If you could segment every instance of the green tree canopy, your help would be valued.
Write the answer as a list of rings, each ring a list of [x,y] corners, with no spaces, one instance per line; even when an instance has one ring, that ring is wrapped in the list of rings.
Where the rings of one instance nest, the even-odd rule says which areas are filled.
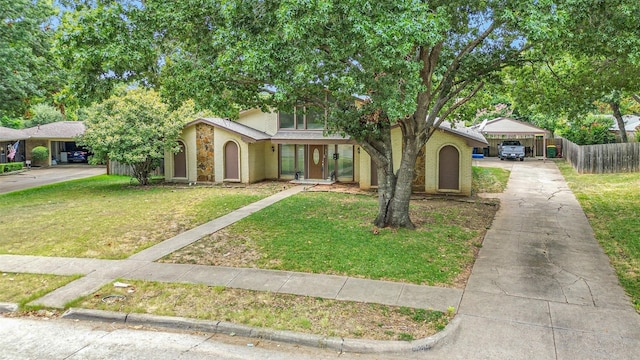
[[[99,158],[106,158],[131,166],[135,177],[143,185],[148,185],[150,178],[150,174],[161,164],[166,152],[175,153],[180,149],[177,141],[185,122],[192,119],[196,116],[192,103],[188,103],[178,110],[173,112],[169,110],[167,105],[162,102],[159,95],[154,90],[135,89],[125,91],[89,108],[85,122],[86,130],[78,141],[87,147]]]
[[[515,68],[510,76],[516,80],[513,93],[517,103],[535,113],[558,117],[566,117],[571,121],[595,110],[598,103],[606,103],[617,122],[620,129],[624,128],[622,113],[625,109],[624,98],[630,98],[640,90],[640,22],[640,2],[632,0],[590,1],[570,0],[564,10],[567,14],[563,25],[565,29],[555,40],[542,42],[528,54],[532,60],[528,66]],[[626,134],[623,130],[621,137],[626,142]]]
[[[0,60],[2,64],[0,68],[0,116],[18,117],[24,115],[29,107],[32,99],[43,98],[48,96],[56,90],[59,85],[59,72],[51,56],[50,47],[53,32],[49,24],[52,17],[55,13],[50,0],[0,0]]]

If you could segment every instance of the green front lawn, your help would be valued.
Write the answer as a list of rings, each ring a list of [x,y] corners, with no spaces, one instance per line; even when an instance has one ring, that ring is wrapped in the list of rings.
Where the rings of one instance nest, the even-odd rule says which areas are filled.
[[[622,285],[631,297],[636,308],[640,313],[640,177],[640,173],[602,174],[589,174],[579,175],[567,161],[558,161],[557,165],[580,203],[588,218],[598,240],[606,253],[609,257]]]
[[[267,196],[276,191],[276,187],[245,188],[233,189],[217,187],[193,187],[173,185],[144,187],[130,186],[130,177],[104,175],[91,178],[61,183],[0,195],[0,253],[68,257],[89,257],[115,259],[124,258],[198,225]]]
[[[305,272],[334,274],[423,284],[453,286],[460,276],[464,277],[474,261],[476,252],[497,208],[494,203],[472,202],[439,199],[411,201],[411,217],[417,226],[417,230],[395,229],[374,229],[371,223],[377,213],[377,197],[373,195],[363,195],[336,193],[306,192],[283,200],[232,225],[221,234],[214,234],[168,256],[164,261],[213,265],[251,267]]]

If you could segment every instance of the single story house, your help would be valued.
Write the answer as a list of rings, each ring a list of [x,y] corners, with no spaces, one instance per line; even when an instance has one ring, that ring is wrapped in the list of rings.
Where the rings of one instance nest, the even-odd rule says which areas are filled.
[[[547,144],[552,139],[552,135],[548,130],[540,128],[528,123],[505,117],[500,117],[492,120],[486,120],[480,124],[472,126],[473,129],[481,133],[485,137],[488,142],[488,148],[485,148],[485,155],[494,157],[498,156],[498,145],[505,140],[519,140],[525,147],[525,155],[528,157],[544,157]]]
[[[67,163],[67,154],[78,149],[75,140],[76,137],[84,133],[85,129],[84,123],[80,121],[62,121],[36,126],[22,130],[29,136],[26,142],[26,159],[30,161],[32,149],[37,146],[43,146],[48,148],[50,156],[48,163],[49,166],[55,163]]]
[[[42,146],[47,147],[51,155],[47,165],[52,165],[54,162],[59,163],[67,163],[67,153],[78,149],[75,140],[76,136],[83,134],[85,130],[84,123],[77,121],[61,121],[19,130],[0,127],[0,162],[7,162],[8,146],[13,146],[17,141],[19,145],[17,153],[14,161],[31,161],[31,153],[33,149],[38,146]]]
[[[325,116],[309,111],[290,114],[251,109],[241,113],[237,121],[218,118],[201,118],[185,124],[180,139],[181,150],[177,155],[167,153],[165,157],[165,181],[196,183],[198,182],[217,183],[227,182],[250,183],[271,179],[288,180],[311,183],[356,182],[363,190],[377,186],[376,170],[369,155],[353,140],[346,136],[324,134]],[[449,193],[469,195],[471,191],[473,147],[487,147],[487,140],[475,130],[453,127],[449,124],[444,124],[434,134],[420,154],[413,186],[416,191],[431,193]],[[392,130],[394,153],[394,166],[399,167],[401,153],[401,132],[397,127]]]
[[[15,129],[3,127],[0,127],[0,163],[6,163],[11,161],[8,157],[12,147],[17,143],[18,145],[13,161],[20,162],[25,160],[25,153],[24,142],[29,136],[22,130]]]

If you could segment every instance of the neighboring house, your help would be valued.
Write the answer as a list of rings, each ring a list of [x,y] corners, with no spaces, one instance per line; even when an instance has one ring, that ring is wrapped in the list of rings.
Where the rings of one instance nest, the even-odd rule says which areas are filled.
[[[28,136],[23,130],[11,129],[13,128],[0,127],[0,163],[5,163],[9,162],[8,156],[11,148],[18,142],[18,148],[15,156],[13,160],[15,162],[20,162],[25,160],[25,147],[24,140],[28,138]]]
[[[377,185],[375,169],[368,154],[347,136],[324,134],[325,114],[310,111],[293,114],[263,112],[258,109],[243,111],[237,121],[217,118],[201,118],[186,124],[182,132],[180,143],[183,152],[165,155],[165,180],[172,182],[204,182],[217,183],[228,182],[251,183],[271,179],[290,180],[309,183],[356,182],[365,190]],[[419,157],[413,186],[415,190],[430,193],[454,193],[467,195],[471,193],[471,167],[472,151],[474,147],[484,147],[488,144],[482,135],[469,129],[456,129],[445,123],[434,134]],[[394,165],[399,167],[401,152],[401,136],[399,127],[392,130],[394,152]]]
[[[26,159],[31,160],[31,152],[34,147],[41,146],[48,148],[50,156],[48,163],[49,166],[54,163],[66,163],[68,153],[78,149],[75,140],[77,136],[83,134],[85,130],[85,126],[83,122],[77,121],[62,121],[36,126],[22,131],[30,137],[26,141]]]
[[[636,115],[623,115],[623,120],[625,125],[625,129],[629,141],[633,141],[638,138],[636,137],[637,131],[640,131],[640,116]],[[608,129],[615,134],[617,141],[620,141],[620,130],[618,126],[617,122],[612,115],[608,115],[614,120],[614,124]]]
[[[535,126],[529,123],[524,122],[509,118],[499,117],[473,126],[472,129],[476,130],[483,134],[488,142],[488,156],[498,156],[498,144],[505,140],[519,140],[525,147],[525,155],[529,157],[544,157],[547,142],[552,143],[552,136],[549,131]]]

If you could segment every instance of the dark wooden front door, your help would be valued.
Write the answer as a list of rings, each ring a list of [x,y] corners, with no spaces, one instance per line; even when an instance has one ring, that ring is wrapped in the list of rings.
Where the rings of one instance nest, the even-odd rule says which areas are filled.
[[[459,190],[459,151],[453,146],[447,145],[440,150],[439,157],[439,183],[438,188],[442,190]]]
[[[313,179],[323,179],[324,153],[324,145],[309,145],[309,150],[307,154],[308,162],[308,178]]]
[[[237,181],[240,180],[239,171],[239,154],[238,147],[236,143],[230,141],[226,144],[224,149],[225,153],[225,176],[224,174],[225,180]]]
[[[184,178],[187,176],[186,163],[186,156],[184,143],[179,142],[180,147],[180,151],[174,155],[174,177],[179,178]]]

